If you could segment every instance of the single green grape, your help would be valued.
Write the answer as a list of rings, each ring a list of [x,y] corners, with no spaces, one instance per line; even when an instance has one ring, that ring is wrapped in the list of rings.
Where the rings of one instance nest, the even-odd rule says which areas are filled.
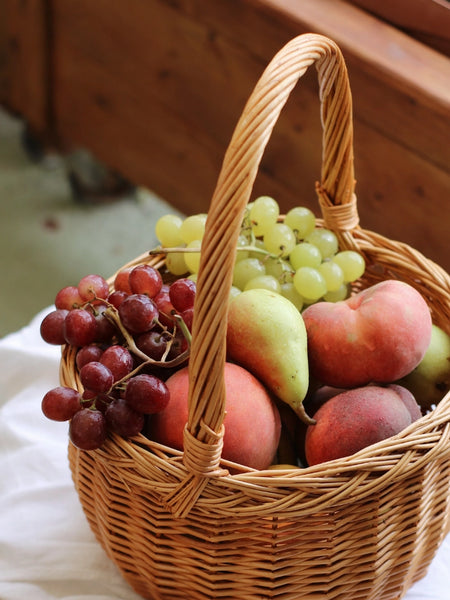
[[[276,223],[279,215],[279,206],[276,200],[269,196],[261,196],[255,199],[251,207],[249,214],[251,224],[254,234],[258,237],[263,236],[270,226]]]
[[[268,256],[264,261],[265,268],[266,270],[266,274],[274,277],[281,282],[287,281],[291,281],[295,271],[292,268],[289,262],[283,259]]]
[[[321,253],[323,260],[331,257],[337,253],[338,249],[338,241],[337,237],[334,232],[328,229],[324,228],[317,228],[307,236],[306,241],[318,247]]]
[[[334,292],[338,290],[344,282],[344,274],[340,266],[335,262],[331,260],[328,260],[321,263],[318,267],[318,271],[321,273],[325,280],[328,292]]]
[[[294,276],[293,283],[298,293],[304,298],[305,302],[308,300],[314,302],[326,294],[327,290],[325,279],[317,269],[305,266],[306,267],[300,267],[296,272]]]
[[[166,266],[169,272],[177,276],[185,275],[188,271],[185,260],[184,253],[180,252],[169,252],[166,257]]]
[[[300,311],[302,310],[304,303],[302,296],[298,293],[293,283],[291,282],[286,282],[281,284],[281,295],[291,301],[296,307]]]
[[[295,234],[289,226],[283,223],[276,223],[267,229],[264,235],[264,244],[267,250],[272,254],[285,258],[289,256],[296,244]]]
[[[188,252],[184,253],[184,259],[187,267],[190,273],[198,273],[199,268],[200,264],[200,251],[198,252]],[[201,249],[201,240],[193,240],[187,244],[186,248],[196,248]]]
[[[183,240],[180,234],[180,229],[183,222],[182,218],[176,215],[168,214],[160,217],[157,221],[155,227],[155,233],[157,238],[162,246],[167,248],[174,247],[178,247],[183,245]]]
[[[275,277],[266,274],[257,276],[249,280],[245,285],[244,290],[255,289],[264,289],[275,292],[279,294],[281,293],[281,287],[279,281]]]
[[[237,250],[235,262],[238,262],[244,259],[244,258],[248,258],[250,254],[248,250],[241,250],[238,248],[246,247],[250,244],[249,243],[246,236],[242,234],[238,236],[237,249]]]
[[[295,246],[289,256],[289,261],[294,270],[296,270],[303,266],[307,266],[315,268],[318,268],[322,261],[322,256],[318,247],[308,242],[301,242]]]
[[[349,296],[349,289],[347,284],[343,283],[338,290],[334,291],[329,291],[324,295],[323,299],[328,302],[336,302],[344,300]]]
[[[240,261],[234,265],[232,285],[243,291],[247,282],[255,277],[265,274],[265,268],[263,263],[258,258],[247,258]]]
[[[296,234],[297,240],[304,240],[308,235],[314,231],[316,220],[314,213],[309,209],[305,207],[295,207],[290,209],[286,215],[284,221],[294,232]]]
[[[249,258],[253,258],[262,259],[267,253],[264,243],[262,239],[255,239],[252,244],[248,244],[256,249],[254,250],[256,251],[250,250],[248,256]],[[260,252],[259,250],[263,250],[265,252]]]
[[[352,250],[345,250],[337,253],[332,260],[341,267],[344,277],[344,281],[348,283],[354,281],[363,275],[365,270],[365,261],[361,254]]]
[[[193,215],[189,216],[184,219],[180,227],[180,235],[184,243],[188,245],[191,241],[198,240],[202,240],[204,234],[207,216],[207,215],[203,213]]]

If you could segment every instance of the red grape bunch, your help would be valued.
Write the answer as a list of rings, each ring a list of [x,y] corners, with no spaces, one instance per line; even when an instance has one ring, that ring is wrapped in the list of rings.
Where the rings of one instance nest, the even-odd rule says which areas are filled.
[[[110,431],[127,438],[137,435],[142,431],[149,416],[163,410],[171,399],[164,380],[177,368],[188,361],[196,285],[192,279],[180,278],[169,284],[165,284],[159,271],[148,264],[139,265],[125,268],[118,272],[111,287],[103,277],[92,274],[84,276],[77,285],[62,288],[55,297],[55,309],[45,316],[39,329],[43,340],[50,344],[71,346],[76,349],[75,364],[83,390],[59,386],[47,392],[42,400],[42,412],[47,418],[57,421],[69,421],[69,436],[72,443],[81,450],[92,450],[101,447]]]

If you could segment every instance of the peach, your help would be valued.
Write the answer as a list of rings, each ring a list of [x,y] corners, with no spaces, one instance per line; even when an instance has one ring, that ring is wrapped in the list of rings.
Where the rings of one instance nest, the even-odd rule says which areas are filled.
[[[272,462],[277,450],[281,431],[281,421],[279,412],[272,398],[264,386],[251,374],[245,369],[235,364],[226,362],[224,372],[226,395],[226,415],[224,421],[225,431],[224,436],[222,458],[259,470],[267,468]],[[163,411],[150,417],[148,436],[152,439],[169,447],[183,450],[183,431],[188,418],[188,366],[172,375],[166,382],[170,395],[169,403]]]
[[[407,408],[410,413],[412,422],[413,422],[422,417],[422,413],[421,408],[412,392],[405,387],[399,384],[393,383],[386,386],[396,392]]]
[[[430,343],[432,323],[429,308],[420,293],[407,283],[395,280],[386,280],[370,287],[341,302],[319,302],[308,307],[302,313],[307,332],[309,368],[312,376],[323,384],[343,388],[351,388],[365,385],[371,382],[380,383],[394,382],[409,373],[419,364]]]
[[[309,416],[314,419],[314,415],[323,404],[333,397],[347,390],[345,389],[328,386],[322,386],[316,389],[311,390],[304,402],[305,410]],[[297,419],[294,438],[295,442],[296,453],[302,465],[306,465],[307,463],[305,453],[305,440],[308,424],[301,420]]]
[[[389,387],[370,385],[346,391],[334,396],[325,402],[313,416],[317,424],[308,426],[305,439],[305,453],[307,464],[312,465],[348,456],[370,445],[395,435],[411,424],[412,420],[410,412],[398,393]]]
[[[308,396],[305,402],[305,407],[308,413],[313,417],[319,408],[330,398],[348,390],[349,389],[336,388],[329,386],[322,386],[312,392],[311,396]],[[384,386],[396,392],[404,403],[410,412],[412,421],[416,420],[422,416],[421,409],[414,396],[408,389],[401,385],[396,383],[391,383]]]

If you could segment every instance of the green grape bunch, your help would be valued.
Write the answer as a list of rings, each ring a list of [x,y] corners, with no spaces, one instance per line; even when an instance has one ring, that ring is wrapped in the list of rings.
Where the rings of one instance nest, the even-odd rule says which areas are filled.
[[[346,299],[350,292],[350,284],[360,278],[365,270],[365,261],[361,254],[353,250],[340,250],[336,233],[319,225],[314,214],[309,208],[301,206],[291,208],[282,219],[278,202],[270,196],[260,196],[246,206],[238,239],[231,294],[236,295],[245,290],[259,288],[271,290],[289,299],[300,311],[307,306],[321,300],[334,302]],[[175,276],[188,276],[195,281],[199,267],[202,241],[208,215],[202,213],[183,218],[170,214],[162,216],[156,223],[155,233],[161,246],[154,251],[166,251],[166,268]]]

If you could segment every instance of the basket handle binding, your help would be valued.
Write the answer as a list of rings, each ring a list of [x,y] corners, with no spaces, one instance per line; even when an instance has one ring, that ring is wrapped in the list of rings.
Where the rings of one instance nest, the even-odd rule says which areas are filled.
[[[277,120],[291,92],[308,67],[315,63],[318,74],[322,129],[322,153],[321,182],[315,185],[325,226],[334,230],[343,246],[353,247],[351,231],[359,226],[354,190],[352,100],[345,62],[339,47],[331,40],[319,34],[305,34],[292,39],[276,54],[263,73],[248,101],[239,120],[226,153],[208,214],[197,281],[198,290],[195,305],[189,373],[189,412],[184,434],[184,463],[189,474],[165,499],[166,504],[176,517],[186,516],[211,477],[225,475],[220,463],[224,429],[225,405],[224,366],[226,358],[226,329],[228,302],[238,238],[245,208],[249,200],[262,156]]]

